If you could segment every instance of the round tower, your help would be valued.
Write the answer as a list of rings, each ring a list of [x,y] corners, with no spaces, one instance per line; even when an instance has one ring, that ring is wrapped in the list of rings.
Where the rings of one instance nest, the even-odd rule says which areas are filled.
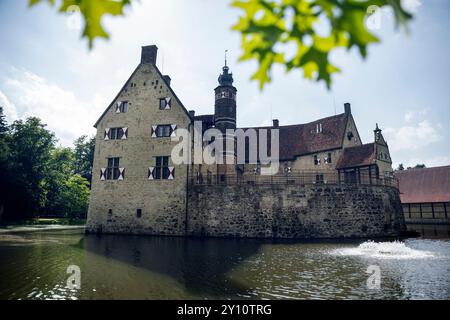
[[[233,85],[233,77],[232,73],[229,73],[229,69],[225,58],[225,64],[223,68],[223,73],[219,75],[218,82],[219,82],[219,86],[215,88],[215,110],[214,115],[215,127],[223,132],[227,129],[236,129],[236,97],[237,89]]]

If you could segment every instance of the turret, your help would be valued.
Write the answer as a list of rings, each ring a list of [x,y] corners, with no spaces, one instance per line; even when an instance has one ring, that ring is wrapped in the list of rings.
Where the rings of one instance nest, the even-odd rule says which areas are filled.
[[[218,80],[219,86],[215,88],[215,127],[223,132],[227,129],[236,129],[236,95],[237,89],[233,85],[233,75],[229,71],[229,67],[228,68],[226,58],[225,63],[222,74],[220,74]]]

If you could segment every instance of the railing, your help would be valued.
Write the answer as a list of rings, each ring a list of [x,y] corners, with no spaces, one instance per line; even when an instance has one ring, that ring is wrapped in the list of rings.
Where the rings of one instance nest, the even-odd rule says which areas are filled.
[[[217,175],[213,174],[190,177],[190,184],[195,185],[233,185],[240,184],[261,185],[265,184],[282,185],[292,184],[297,185],[304,185],[309,184],[318,185],[335,184],[344,185],[348,184],[369,185],[378,185],[394,187],[398,189],[398,180],[394,177],[375,177],[365,173],[353,176],[346,176],[342,173],[326,171],[322,172],[315,171],[313,172],[306,172],[285,174],[269,175],[259,175],[247,173],[243,174],[221,174]]]

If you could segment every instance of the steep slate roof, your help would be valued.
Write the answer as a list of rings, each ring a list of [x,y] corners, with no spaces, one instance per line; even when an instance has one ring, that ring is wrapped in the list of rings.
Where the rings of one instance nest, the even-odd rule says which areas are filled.
[[[450,202],[450,166],[441,166],[443,167],[438,167],[418,169],[412,169],[400,171],[396,171],[395,174],[399,181],[399,185],[401,200],[402,203],[421,203],[444,202]]]
[[[349,147],[344,149],[342,154],[337,162],[336,169],[341,169],[354,167],[367,166],[373,164],[375,164],[376,160],[375,151],[375,143],[370,143],[368,144],[364,144],[359,146]]]
[[[280,160],[291,160],[298,156],[315,153],[323,151],[342,148],[349,115],[344,113],[337,115],[321,119],[308,123],[295,125],[279,126],[279,154]],[[244,130],[251,129],[259,130],[260,129],[274,129],[274,127],[251,127],[247,128],[240,128]],[[319,122],[322,126],[322,133],[316,133],[316,127]],[[270,138],[269,133],[267,138]]]

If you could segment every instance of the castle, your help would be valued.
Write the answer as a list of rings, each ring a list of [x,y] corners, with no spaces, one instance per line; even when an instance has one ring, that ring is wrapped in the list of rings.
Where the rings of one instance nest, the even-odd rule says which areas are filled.
[[[97,129],[93,170],[92,188],[86,232],[168,235],[281,238],[322,238],[398,236],[405,228],[398,190],[392,175],[392,163],[388,146],[377,124],[374,133],[374,143],[362,144],[349,104],[345,104],[344,113],[303,124],[282,126],[276,119],[271,127],[236,128],[237,89],[233,85],[233,76],[226,63],[218,79],[219,84],[215,89],[215,103],[214,114],[196,115],[194,111],[188,111],[171,87],[171,77],[162,74],[156,65],[157,46],[142,46],[141,61],[121,90],[95,124]],[[174,162],[173,150],[181,140],[196,140],[190,136],[181,138],[182,132],[193,133],[198,126],[202,135],[210,129],[224,134],[224,140],[220,142],[226,151],[217,157],[228,161],[209,163],[194,161],[194,148],[190,142],[184,163]],[[270,149],[277,142],[277,170],[266,176],[261,173],[269,164],[264,162],[259,151]],[[239,157],[239,137],[228,134],[235,131],[240,133],[243,157]],[[214,139],[200,141],[201,146],[206,148]],[[255,159],[250,152],[252,145],[258,152]],[[262,140],[263,132],[268,131],[268,142]]]

